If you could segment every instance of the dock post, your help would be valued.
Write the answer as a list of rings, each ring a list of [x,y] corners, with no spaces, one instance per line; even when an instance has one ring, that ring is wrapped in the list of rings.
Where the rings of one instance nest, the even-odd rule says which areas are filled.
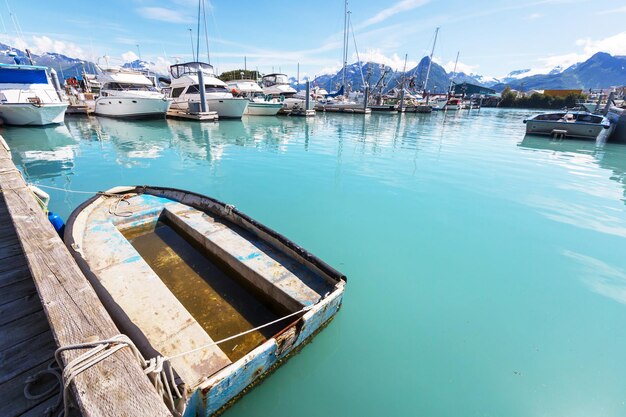
[[[201,107],[201,111],[204,113],[208,111],[207,107],[205,87],[203,73],[201,69],[198,69],[197,76],[198,74],[198,82],[199,80],[198,86],[200,94]]]
[[[366,85],[364,92],[364,105],[363,109],[366,110],[368,105],[369,97],[369,86]]]
[[[60,100],[63,101],[62,92],[62,91],[57,73],[52,67],[50,70],[51,81],[53,85]]]
[[[400,98],[400,103],[398,111],[402,112],[404,108],[404,99],[405,93],[404,86],[401,91]]]
[[[310,82],[308,79],[306,82],[306,92],[305,111],[308,111],[310,108]]]

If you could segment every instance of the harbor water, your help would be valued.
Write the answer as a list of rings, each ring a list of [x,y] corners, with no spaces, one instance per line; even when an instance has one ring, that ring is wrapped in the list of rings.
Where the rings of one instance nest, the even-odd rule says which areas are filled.
[[[15,163],[30,182],[61,189],[45,189],[51,196],[50,208],[64,218],[90,195],[64,191],[101,191],[117,185],[158,185],[186,189],[220,199],[292,239],[348,276],[344,305],[334,320],[304,349],[228,410],[225,416],[426,416],[431,417],[626,416],[626,146],[573,140],[553,141],[545,137],[525,137],[523,120],[531,111],[483,109],[450,113],[387,115],[318,114],[315,118],[260,117],[206,124],[173,120],[126,121],[104,118],[67,118],[65,125],[47,128],[2,128],[0,132],[10,145]]]

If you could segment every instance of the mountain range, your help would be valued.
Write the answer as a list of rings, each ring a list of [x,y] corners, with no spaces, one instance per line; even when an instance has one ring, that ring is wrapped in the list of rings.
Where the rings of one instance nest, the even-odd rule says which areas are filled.
[[[602,52],[598,52],[585,61],[565,68],[558,66],[547,73],[541,74],[529,68],[512,71],[504,77],[497,78],[459,72],[450,74],[436,62],[432,62],[427,89],[434,93],[445,93],[452,82],[458,83],[466,82],[492,88],[497,91],[501,91],[508,87],[513,89],[527,91],[533,89],[597,89],[626,85],[626,56],[615,56]],[[394,70],[388,66],[373,62],[356,62],[346,67],[346,80],[353,90],[363,89],[363,82],[368,83],[373,91],[382,90],[386,92],[400,85],[404,81],[418,91],[422,91],[430,59],[424,56],[417,66],[404,72]],[[41,54],[31,54],[35,64],[54,68],[62,78],[81,75],[83,68],[89,72],[95,72],[95,65],[91,62],[56,53],[48,52]],[[344,74],[341,70],[333,74],[327,74],[316,77],[312,83],[331,91],[336,90],[341,83]],[[14,63],[13,57],[8,54],[14,51],[23,63],[27,63],[26,52],[0,42],[0,63]],[[137,60],[122,65],[127,68],[154,68],[155,64],[150,62]]]
[[[598,52],[584,62],[578,63],[566,68],[559,66],[554,68],[546,74],[539,74],[535,71],[530,69],[515,70],[501,78],[485,77],[477,74],[453,73],[447,73],[444,68],[435,62],[432,63],[428,86],[428,90],[435,93],[445,92],[452,81],[456,83],[466,82],[492,88],[497,91],[501,91],[508,87],[513,89],[526,91],[533,89],[541,90],[546,89],[600,89],[626,85],[626,56],[615,56],[602,52]],[[424,57],[416,67],[406,72],[393,71],[388,77],[387,90],[395,86],[402,77],[412,78],[418,90],[422,90],[429,61],[429,57]],[[335,74],[318,76],[313,82],[321,87],[335,89],[336,85],[340,83],[342,72],[340,71]],[[348,67],[346,78],[353,89],[359,89],[362,85],[358,62]],[[364,73],[369,73],[371,68],[380,68],[381,64],[369,63],[361,63]],[[381,70],[371,72],[374,83],[380,76]]]

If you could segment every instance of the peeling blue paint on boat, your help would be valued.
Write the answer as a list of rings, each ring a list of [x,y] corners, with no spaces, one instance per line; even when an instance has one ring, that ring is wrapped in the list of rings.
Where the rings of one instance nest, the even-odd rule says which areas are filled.
[[[238,259],[243,261],[244,260],[250,260],[256,258],[260,256],[260,253],[256,252],[253,252],[246,256],[239,256]]]

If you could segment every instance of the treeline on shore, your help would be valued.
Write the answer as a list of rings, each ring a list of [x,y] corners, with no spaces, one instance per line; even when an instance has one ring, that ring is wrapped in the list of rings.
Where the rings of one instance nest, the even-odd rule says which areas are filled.
[[[499,107],[512,108],[546,109],[559,109],[575,107],[577,102],[586,100],[587,96],[584,94],[569,94],[563,97],[553,96],[538,93],[534,93],[530,95],[522,95],[513,91],[507,87],[501,94],[501,99],[498,105]]]

